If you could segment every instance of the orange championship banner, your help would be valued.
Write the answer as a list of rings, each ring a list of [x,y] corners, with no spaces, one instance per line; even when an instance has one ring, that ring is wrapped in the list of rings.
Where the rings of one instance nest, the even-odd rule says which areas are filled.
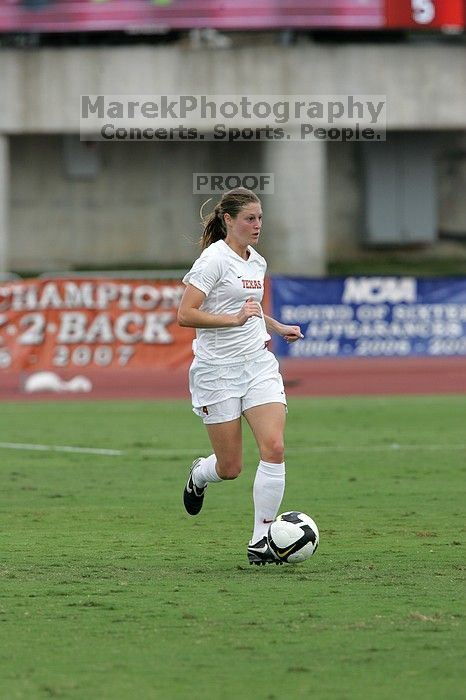
[[[43,370],[114,369],[174,368],[188,364],[192,357],[193,330],[179,327],[176,317],[184,286],[180,280],[161,281],[100,278],[72,278],[22,280],[0,283],[0,375],[6,371],[34,372]]]

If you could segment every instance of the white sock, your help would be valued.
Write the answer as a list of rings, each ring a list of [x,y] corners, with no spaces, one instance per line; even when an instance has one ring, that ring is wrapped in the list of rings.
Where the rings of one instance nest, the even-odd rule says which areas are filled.
[[[205,458],[201,458],[201,462],[194,470],[192,476],[195,485],[199,488],[203,488],[208,483],[222,481],[216,470],[217,459],[215,453]]]
[[[255,515],[254,518],[254,529],[250,544],[255,543],[266,535],[270,524],[276,517],[283,497],[285,485],[285,463],[275,464],[266,462],[261,460],[259,463],[253,487],[253,495]]]

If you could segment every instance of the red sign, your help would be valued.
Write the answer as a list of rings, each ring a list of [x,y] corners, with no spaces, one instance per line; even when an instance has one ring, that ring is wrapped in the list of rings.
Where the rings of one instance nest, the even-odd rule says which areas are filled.
[[[74,279],[17,281],[0,284],[0,371],[19,370],[27,372],[41,370],[80,369],[175,367],[189,363],[192,358],[193,331],[179,327],[176,319],[178,306],[185,287],[180,281],[81,279]]]
[[[386,10],[387,26],[391,28],[438,28],[462,30],[465,26],[465,0],[386,0]]]

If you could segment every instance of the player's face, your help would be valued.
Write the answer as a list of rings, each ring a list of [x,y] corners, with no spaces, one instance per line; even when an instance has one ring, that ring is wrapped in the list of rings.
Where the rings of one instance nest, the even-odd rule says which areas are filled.
[[[262,212],[260,204],[256,203],[251,203],[241,209],[236,218],[232,218],[227,214],[225,218],[227,226],[227,239],[241,248],[245,248],[249,245],[253,245],[257,244],[260,235],[262,223]]]

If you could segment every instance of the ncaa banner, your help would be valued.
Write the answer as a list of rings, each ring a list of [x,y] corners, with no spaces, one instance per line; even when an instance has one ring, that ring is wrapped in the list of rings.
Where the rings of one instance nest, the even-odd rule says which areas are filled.
[[[279,356],[301,358],[328,357],[354,357],[457,356],[466,355],[466,278],[362,277],[323,279],[293,278],[273,276],[271,288],[273,317],[286,324],[299,324],[305,337],[289,346],[282,338],[274,337],[274,349]]]
[[[190,329],[180,328],[177,323],[177,310],[185,286],[179,281],[97,279],[87,278],[21,280],[0,284],[0,372],[11,370],[29,371],[85,368],[94,369],[139,369],[159,367],[169,368],[187,364],[192,358],[191,346],[194,334]]]

